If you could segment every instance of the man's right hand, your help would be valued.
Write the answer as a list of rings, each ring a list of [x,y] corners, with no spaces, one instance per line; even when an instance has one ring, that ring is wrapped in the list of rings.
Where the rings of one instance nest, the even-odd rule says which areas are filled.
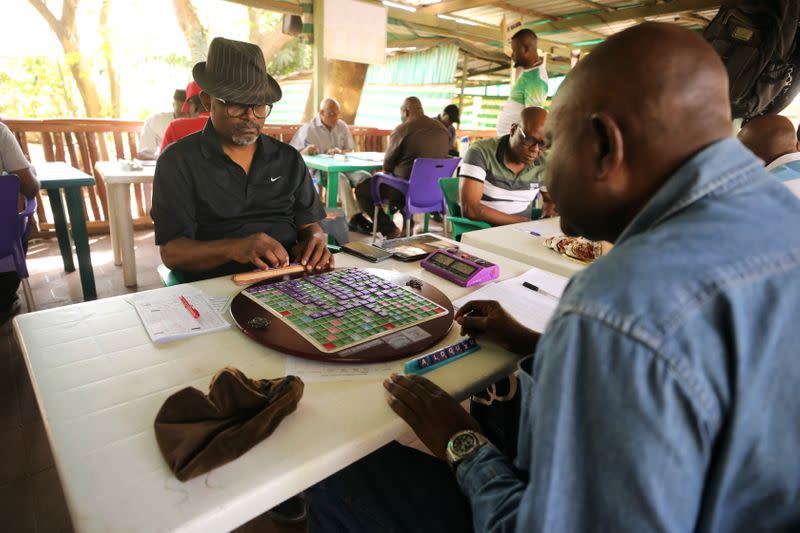
[[[306,155],[314,155],[318,154],[318,149],[315,145],[311,144],[303,148],[300,152],[301,154]]]
[[[469,302],[458,310],[455,319],[461,326],[461,334],[473,337],[484,337],[515,353],[524,354],[532,353],[535,349],[540,334],[529,329],[518,322],[496,301],[485,301],[478,300]]]
[[[231,251],[231,259],[240,263],[251,263],[258,268],[265,269],[272,267],[285,266],[289,264],[289,255],[283,246],[277,241],[264,233],[257,233],[244,238],[235,239]]]

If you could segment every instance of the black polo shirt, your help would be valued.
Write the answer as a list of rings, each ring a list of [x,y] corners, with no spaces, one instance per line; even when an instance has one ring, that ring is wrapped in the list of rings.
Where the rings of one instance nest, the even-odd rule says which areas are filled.
[[[277,240],[288,250],[297,243],[297,227],[325,219],[325,211],[300,154],[293,147],[262,134],[259,138],[249,174],[225,154],[210,119],[204,129],[170,145],[158,158],[154,180],[151,215],[155,224],[155,241],[159,246],[177,238],[186,237],[200,241],[207,241],[247,236],[262,231]],[[252,265],[230,263],[202,276],[206,277],[253,269]]]

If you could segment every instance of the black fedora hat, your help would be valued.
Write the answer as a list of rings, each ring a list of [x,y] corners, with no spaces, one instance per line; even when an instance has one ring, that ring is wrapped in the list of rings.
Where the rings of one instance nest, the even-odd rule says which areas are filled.
[[[267,73],[264,57],[260,48],[254,44],[217,37],[213,39],[209,46],[207,60],[196,64],[192,72],[194,80],[203,91],[212,96],[231,102],[256,105],[273,104],[281,99],[282,92],[278,82]]]

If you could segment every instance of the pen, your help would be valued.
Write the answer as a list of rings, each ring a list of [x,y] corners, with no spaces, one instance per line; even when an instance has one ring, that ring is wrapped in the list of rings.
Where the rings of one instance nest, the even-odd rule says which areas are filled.
[[[540,293],[546,296],[559,300],[559,297],[533,284],[526,281],[527,282],[523,282],[523,286],[529,289]]]
[[[183,296],[181,294],[180,299],[180,300],[184,306],[196,320],[200,318],[200,314],[198,310],[190,304],[188,300]]]
[[[535,231],[529,231],[530,235],[534,236],[541,237],[541,234]]]

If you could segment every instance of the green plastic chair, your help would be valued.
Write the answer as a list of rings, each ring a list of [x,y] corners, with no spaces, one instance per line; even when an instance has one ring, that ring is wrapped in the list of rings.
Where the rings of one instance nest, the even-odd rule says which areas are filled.
[[[185,283],[186,281],[182,273],[178,271],[173,271],[171,270],[163,264],[160,264],[157,269],[160,277],[164,285],[168,287]]]
[[[490,228],[491,224],[481,221],[477,221],[461,216],[461,212],[459,204],[459,178],[443,178],[439,180],[439,184],[446,202],[448,214],[447,219],[451,225],[453,239],[460,242],[461,236],[464,233],[477,230]]]

